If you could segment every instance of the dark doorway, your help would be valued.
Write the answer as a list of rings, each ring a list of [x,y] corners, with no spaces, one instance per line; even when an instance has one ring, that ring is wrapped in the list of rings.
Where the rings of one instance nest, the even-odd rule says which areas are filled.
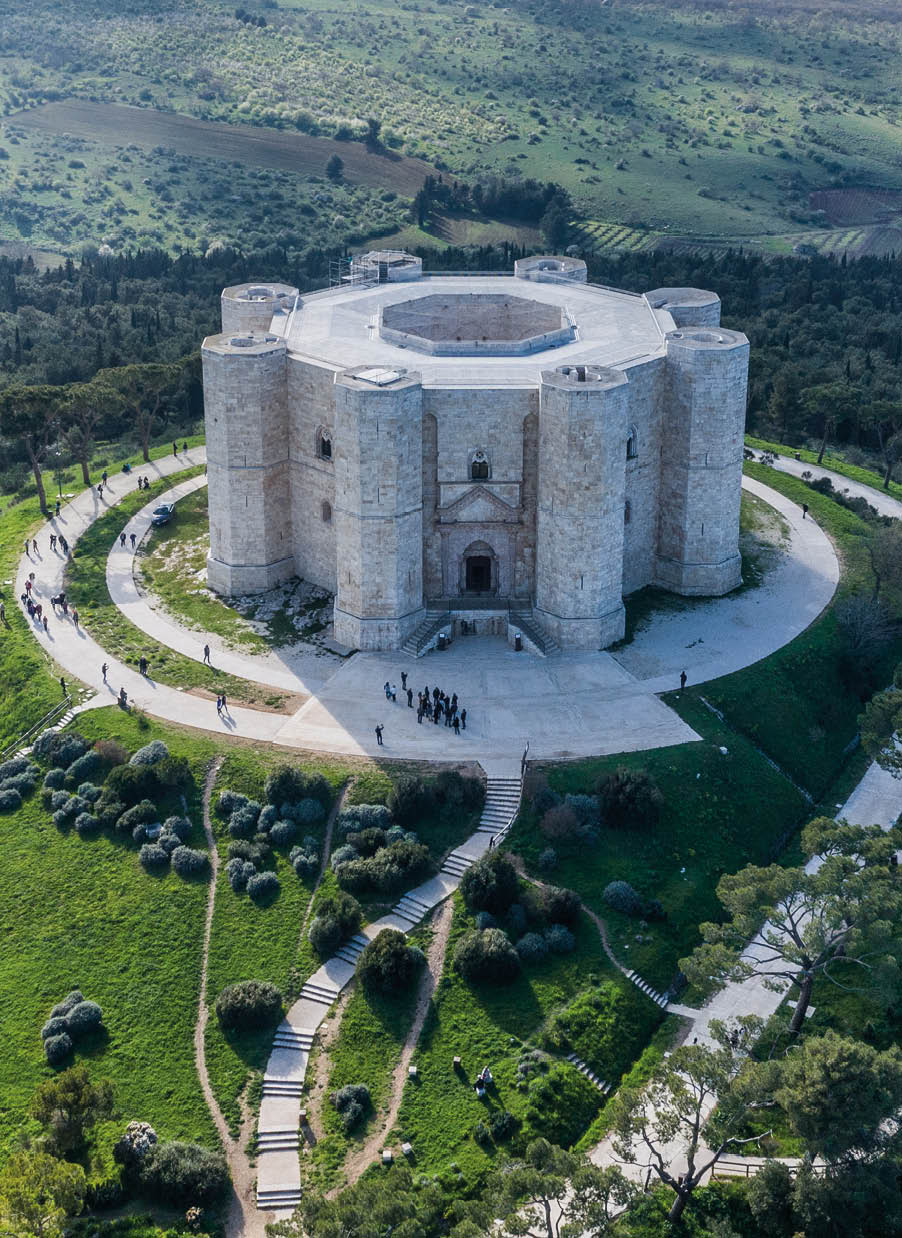
[[[466,560],[466,588],[467,592],[481,593],[491,591],[491,559],[487,556],[469,556]]]

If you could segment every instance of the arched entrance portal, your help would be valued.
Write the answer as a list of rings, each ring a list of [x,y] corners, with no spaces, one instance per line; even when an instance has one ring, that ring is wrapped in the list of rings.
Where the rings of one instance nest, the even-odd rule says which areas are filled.
[[[475,596],[489,596],[498,592],[498,564],[497,557],[491,547],[485,541],[477,541],[470,544],[464,551],[460,560],[459,588],[462,595]]]

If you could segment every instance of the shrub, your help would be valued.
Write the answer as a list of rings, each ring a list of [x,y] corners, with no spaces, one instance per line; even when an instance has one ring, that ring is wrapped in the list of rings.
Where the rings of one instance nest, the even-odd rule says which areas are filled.
[[[511,860],[502,852],[494,851],[466,869],[460,884],[461,893],[468,908],[472,911],[486,910],[502,915],[518,895],[518,877]]]
[[[279,818],[279,810],[275,805],[267,804],[263,808],[258,819],[257,826],[258,830],[267,834]]]
[[[512,1113],[502,1110],[493,1113],[489,1120],[489,1131],[493,1139],[497,1142],[503,1142],[511,1138],[518,1128],[519,1122]]]
[[[260,805],[253,801],[247,801],[245,804],[235,809],[230,815],[228,827],[231,836],[237,838],[250,838],[255,832],[261,810]]]
[[[56,791],[62,788],[65,777],[65,773],[62,769],[56,768],[52,768],[46,774],[42,784],[44,788]]]
[[[148,841],[147,826],[143,823],[139,823],[132,829],[132,838],[135,843],[140,845],[147,841]]]
[[[485,911],[479,911],[475,917],[475,921],[477,928],[481,931],[490,928],[496,928],[498,923],[496,917],[489,912]]]
[[[473,930],[467,933],[459,940],[454,953],[454,965],[467,982],[492,982],[501,984],[513,982],[520,970],[520,959],[506,935],[500,929],[488,929],[484,931]]]
[[[237,840],[230,843],[228,849],[228,859],[239,858],[248,861],[258,867],[267,864],[272,854],[268,842],[261,842],[256,838],[252,840]]]
[[[78,1004],[85,1000],[81,991],[76,989],[67,994],[63,1001],[54,1006],[51,1012],[51,1017],[56,1017],[67,1016],[70,1011]]]
[[[50,1037],[60,1035],[68,1031],[68,1022],[66,1016],[53,1016],[47,1020],[41,1031],[42,1040],[46,1040]]]
[[[595,796],[580,794],[567,794],[564,799],[564,804],[574,812],[580,825],[594,827],[600,825],[600,809],[598,800]]]
[[[73,1050],[73,1041],[67,1033],[62,1033],[57,1035],[51,1036],[44,1040],[44,1049],[47,1062],[52,1066],[56,1066],[67,1060]]]
[[[401,825],[412,826],[423,817],[427,817],[436,811],[436,797],[432,787],[421,778],[402,778],[394,788],[388,798],[388,808],[395,820]]]
[[[571,890],[557,887],[549,887],[541,892],[541,899],[543,911],[549,922],[553,923],[574,924],[578,922],[581,909],[581,901],[578,894]]]
[[[131,758],[129,764],[133,766],[152,766],[169,757],[169,749],[163,741],[156,739],[136,751]]]
[[[51,794],[50,801],[50,807],[56,812],[66,809],[71,797],[70,793],[65,790],[56,790]],[[61,773],[64,771],[53,771]]]
[[[538,787],[532,798],[532,809],[539,818],[543,817],[549,810],[561,804],[562,800],[560,795],[549,787],[547,783]]]
[[[102,739],[95,742],[94,747],[104,764],[111,768],[125,763],[128,759],[127,751],[119,741],[111,739]]]
[[[0,784],[7,779],[16,776],[33,768],[28,758],[24,756],[19,756],[0,763]]]
[[[190,765],[187,758],[170,756],[157,763],[153,768],[160,785],[167,789],[185,788],[191,781],[191,774]]]
[[[564,842],[571,842],[579,838],[582,833],[582,827],[574,810],[568,804],[564,803],[551,808],[545,813],[540,822],[540,830],[546,838]]]
[[[286,802],[293,804],[308,798],[316,799],[324,809],[328,809],[332,799],[332,790],[325,778],[319,773],[309,774],[299,768],[288,765],[282,765],[275,768],[267,777],[264,788],[265,798],[268,803],[281,805]]]
[[[456,770],[443,770],[435,778],[432,786],[435,797],[440,804],[446,807],[460,809],[468,812],[475,811],[482,808],[485,800],[485,785],[481,779],[470,775],[464,775]]]
[[[409,884],[417,876],[425,871],[429,863],[429,851],[426,845],[405,840],[380,849],[375,855],[364,859],[357,859],[341,864],[336,870],[339,882],[343,889],[353,892],[375,891],[387,894],[401,886]]]
[[[163,823],[163,830],[169,833],[175,834],[182,842],[186,842],[190,836],[192,831],[192,823],[187,817],[179,815],[174,815],[167,818]]]
[[[106,788],[94,806],[95,812],[103,828],[110,829],[114,828],[117,821],[124,811],[126,806],[123,802],[107,796]]]
[[[358,931],[362,922],[362,910],[356,899],[343,891],[337,895],[329,896],[321,901],[317,909],[317,913],[308,930],[308,936],[314,948],[321,957],[329,957],[341,942],[350,938]]]
[[[209,860],[206,852],[181,845],[175,847],[171,854],[171,866],[179,876],[185,878],[196,877],[207,871]]]
[[[157,843],[146,843],[140,847],[139,860],[143,867],[150,869],[161,869],[168,866],[170,860],[169,853]]]
[[[257,873],[249,878],[246,888],[249,896],[256,902],[262,902],[273,899],[280,890],[280,882],[275,872],[266,871],[262,873]]]
[[[294,821],[284,820],[280,820],[275,823],[270,831],[269,836],[272,845],[276,847],[286,847],[290,845],[295,841],[297,834],[297,826]]]
[[[226,817],[230,816],[234,811],[248,803],[248,797],[234,791],[227,789],[221,792],[218,798],[217,805],[217,811],[221,816]]]
[[[31,769],[6,778],[0,785],[0,790],[15,790],[23,797],[30,794],[35,788],[37,781],[37,769]]]
[[[529,932],[522,936],[516,943],[517,954],[524,963],[541,961],[548,955],[548,946],[544,938],[539,933]]]
[[[553,924],[545,931],[545,939],[551,953],[560,955],[571,953],[575,948],[575,938],[572,932],[561,924]]]
[[[337,870],[340,866],[349,862],[360,858],[359,854],[356,849],[348,844],[344,844],[334,850],[330,858],[330,865],[333,870]]]
[[[281,1018],[283,1002],[281,991],[272,983],[253,980],[248,980],[230,985],[223,989],[216,1000],[215,1007],[217,1017],[223,1029],[246,1030],[266,1027]]]
[[[478,1121],[474,1127],[473,1136],[474,1140],[479,1144],[484,1145],[491,1142],[490,1134],[487,1126],[482,1121]]]
[[[99,832],[101,827],[99,819],[93,814],[86,812],[82,812],[76,816],[74,823],[74,827],[78,834],[84,837],[93,835]]]
[[[303,879],[314,876],[319,869],[319,859],[316,852],[308,851],[301,847],[293,847],[290,853],[289,859],[297,876]]]
[[[307,797],[295,803],[286,802],[282,804],[282,817],[303,826],[314,824],[322,820],[325,815],[325,810],[319,800],[311,797]]]
[[[158,813],[155,804],[149,800],[142,800],[121,814],[116,823],[116,832],[124,834],[131,834],[135,826],[139,824],[152,824],[158,819]]]
[[[548,872],[553,870],[557,865],[558,859],[556,849],[549,847],[541,852],[538,858],[538,867],[543,871]]]
[[[513,903],[508,910],[505,919],[505,929],[512,938],[518,938],[526,931],[527,923],[527,915],[526,910],[521,903]]]
[[[640,915],[643,907],[642,899],[634,888],[627,882],[623,880],[616,880],[608,883],[603,892],[603,901],[613,909],[628,915]]]
[[[425,960],[421,951],[407,944],[404,934],[395,929],[384,929],[366,946],[357,963],[356,974],[366,990],[385,993],[400,993],[412,985]]]
[[[365,1084],[349,1084],[334,1092],[329,1098],[341,1117],[344,1128],[346,1132],[354,1128],[368,1112],[371,1106],[371,1101],[368,1089]]]
[[[159,793],[159,781],[154,767],[143,765],[122,765],[113,769],[106,778],[105,793],[111,799],[121,800],[127,806],[132,806],[143,800],[151,798]]]
[[[215,1203],[225,1195],[230,1182],[226,1161],[221,1154],[212,1152],[196,1144],[172,1142],[152,1145],[140,1163],[139,1180],[142,1190],[156,1202],[178,1206],[203,1206]]]
[[[347,845],[354,848],[358,852],[359,856],[368,857],[375,855],[378,850],[386,846],[387,842],[387,836],[385,831],[379,828],[371,827],[359,832],[349,833],[347,837]],[[397,841],[403,841],[403,830],[402,835]]]
[[[161,833],[157,841],[159,846],[163,848],[170,857],[170,859],[176,849],[182,845],[177,836],[173,834]]]
[[[75,1040],[96,1030],[102,1022],[102,1009],[97,1003],[90,1001],[82,1001],[73,1006],[66,1017],[70,1036]]]
[[[255,875],[257,871],[255,866],[252,862],[235,856],[226,863],[226,874],[233,892],[241,892],[246,890],[247,884],[251,877]]]
[[[630,769],[620,766],[613,773],[600,779],[598,787],[603,823],[617,827],[632,825],[649,826],[657,822],[663,802],[663,797],[655,781],[647,771]]]
[[[22,798],[19,792],[11,787],[0,790],[0,812],[8,812],[18,810],[22,804]]]
[[[387,806],[376,804],[359,804],[344,809],[338,814],[337,825],[339,830],[344,833],[372,828],[381,828],[387,830],[391,825],[391,814]]]
[[[52,730],[43,733],[33,745],[33,756],[54,766],[65,769],[89,748],[88,741],[79,733],[74,731],[62,733]]]
[[[80,784],[77,789],[77,794],[92,804],[96,803],[102,793],[102,788],[96,784],[87,781]]]
[[[103,764],[99,755],[93,750],[85,753],[70,764],[66,771],[66,784],[73,787],[100,774]]]
[[[530,1087],[525,1116],[524,1136],[529,1140],[541,1136],[562,1147],[570,1147],[586,1129],[598,1112],[598,1093],[590,1083],[568,1065],[556,1062],[546,1074],[538,1076]]]
[[[314,949],[321,958],[329,958],[341,944],[343,939],[338,920],[333,916],[327,914],[317,913],[310,925],[308,931],[308,937]]]

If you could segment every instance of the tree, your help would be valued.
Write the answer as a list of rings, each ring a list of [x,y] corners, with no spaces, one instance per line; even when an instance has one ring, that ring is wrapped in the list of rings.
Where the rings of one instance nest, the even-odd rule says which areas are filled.
[[[762,977],[767,988],[778,992],[791,986],[797,998],[790,1029],[794,1035],[802,1025],[815,981],[823,978],[845,989],[848,967],[858,968],[868,985],[881,977],[884,969],[895,969],[896,936],[902,920],[902,882],[889,862],[900,841],[896,830],[885,834],[879,826],[861,827],[818,817],[802,833],[802,847],[813,860],[807,867],[750,866],[720,879],[716,893],[729,917],[723,924],[701,924],[703,943],[679,965],[691,982],[705,985],[712,980],[741,982],[753,976]],[[844,965],[842,977],[834,969],[841,958]]]
[[[407,944],[404,934],[394,929],[384,929],[366,947],[359,958],[356,969],[357,976],[366,990],[387,993],[399,993],[407,990],[414,981],[425,960],[422,952]]]
[[[866,546],[875,580],[874,591],[874,599],[879,598],[883,590],[895,595],[902,587],[902,521],[897,520],[888,525],[877,528],[867,539]]]
[[[429,1238],[445,1231],[444,1220],[447,1204],[439,1186],[430,1181],[417,1185],[407,1165],[396,1165],[383,1174],[365,1176],[333,1198],[328,1198],[313,1186],[305,1187],[299,1207],[290,1220],[274,1224],[269,1231],[277,1238],[382,1238],[387,1234],[395,1238]]]
[[[85,1174],[81,1166],[64,1163],[45,1152],[32,1149],[15,1153],[0,1172],[0,1214],[14,1235],[32,1235],[36,1238],[57,1238],[62,1232],[65,1218],[77,1215],[82,1208],[86,1187]],[[0,1229],[6,1230],[6,1225],[0,1225]]]
[[[48,511],[41,468],[57,435],[60,398],[60,389],[52,386],[14,386],[0,393],[0,432],[7,437],[20,440],[25,450],[34,478],[41,511],[45,516]]]
[[[902,1107],[902,1051],[894,1047],[883,1053],[860,1041],[843,1037],[828,1029],[822,1036],[806,1038],[781,1066],[780,1082],[774,1097],[784,1110],[794,1131],[804,1140],[810,1153],[834,1161],[852,1153],[859,1159],[864,1155],[883,1154],[894,1135],[884,1123]]]
[[[890,401],[880,400],[870,404],[867,410],[867,420],[874,429],[883,461],[884,468],[883,489],[888,490],[894,469],[902,456],[902,404]]]
[[[113,1096],[111,1084],[105,1080],[92,1082],[85,1064],[79,1064],[42,1083],[32,1101],[31,1114],[47,1131],[51,1147],[64,1156],[78,1155],[84,1148],[88,1134],[97,1123],[108,1118],[112,1111]]]
[[[882,767],[898,777],[902,777],[902,748],[897,741],[902,729],[902,662],[896,668],[893,687],[873,696],[858,721],[862,745],[867,753]]]
[[[703,1044],[684,1045],[673,1051],[644,1089],[623,1087],[613,1103],[614,1119],[613,1143],[616,1154],[628,1163],[641,1165],[675,1193],[668,1219],[678,1221],[696,1188],[730,1148],[756,1140],[758,1136],[743,1138],[738,1135],[755,1106],[766,1098],[767,1074],[744,1060],[762,1025],[761,1020],[746,1015],[731,1029],[715,1020],[708,1027],[715,1044],[711,1047]],[[674,1147],[680,1148],[678,1164],[674,1159]]]
[[[837,604],[834,611],[837,623],[844,637],[849,657],[859,664],[866,665],[886,647],[895,634],[898,624],[894,621],[885,605],[877,598],[857,594],[843,599]]]
[[[821,418],[823,423],[822,439],[819,450],[817,463],[821,465],[828,440],[836,431],[838,425],[856,415],[860,405],[860,398],[858,393],[850,384],[837,382],[813,386],[807,389],[804,396],[804,403],[809,415],[815,418]],[[780,407],[781,415],[785,412],[788,421],[793,419],[797,409],[791,405],[787,411]],[[796,395],[796,406],[798,402],[794,377],[791,382],[791,389]],[[798,430],[798,424],[791,427]]]
[[[370,148],[378,148],[382,145],[380,136],[381,128],[381,121],[373,117],[369,117],[366,122],[367,128],[364,140],[366,145]]]
[[[100,421],[121,406],[121,397],[113,389],[98,382],[71,384],[63,389],[60,410],[61,425],[65,428],[65,440],[70,453],[81,465],[83,482],[86,486],[91,484],[88,467],[94,444],[95,428]]]
[[[332,181],[337,182],[342,179],[344,167],[344,163],[339,155],[335,154],[328,160],[326,167],[326,175]]]
[[[149,449],[150,439],[159,421],[162,407],[175,393],[182,379],[184,368],[181,363],[165,364],[154,363],[143,365],[131,365],[101,371],[97,377],[97,381],[112,388],[120,395],[124,404],[134,418],[134,423],[139,435],[145,462],[149,462]]]
[[[616,1166],[598,1168],[582,1155],[566,1151],[541,1138],[528,1144],[523,1160],[503,1165],[488,1185],[486,1202],[493,1216],[501,1219],[500,1231],[490,1227],[479,1232],[494,1232],[524,1238],[558,1238],[563,1234],[601,1236],[611,1232],[614,1218],[638,1192]]]

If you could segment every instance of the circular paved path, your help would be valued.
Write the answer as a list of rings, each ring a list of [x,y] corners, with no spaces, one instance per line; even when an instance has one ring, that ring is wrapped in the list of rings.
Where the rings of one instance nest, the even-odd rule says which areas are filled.
[[[114,703],[121,685],[132,703],[160,719],[300,749],[434,760],[478,759],[491,774],[493,762],[507,770],[530,741],[530,757],[558,758],[635,750],[685,742],[698,737],[656,694],[677,687],[682,668],[693,685],[742,668],[777,650],[807,627],[831,599],[839,577],[838,564],[828,537],[797,506],[762,484],[745,478],[744,489],[763,498],[780,512],[790,528],[790,547],[762,586],[719,599],[686,602],[680,609],[658,612],[627,647],[617,652],[562,653],[546,659],[512,652],[500,638],[461,638],[447,651],[416,660],[399,653],[359,653],[338,664],[325,657],[312,669],[308,659],[299,671],[286,659],[216,652],[215,661],[224,670],[309,697],[292,717],[235,706],[220,719],[211,700],[144,678],[68,621],[51,615],[49,636],[33,624],[34,636],[66,672],[98,690],[92,704]],[[20,560],[16,593],[21,594],[28,571],[35,571],[37,595],[45,601],[62,587],[63,555],[49,553],[47,532],[62,531],[73,546],[82,532],[136,484],[119,474],[102,501],[93,490],[78,495],[38,538],[41,557]],[[107,577],[112,595],[132,621],[155,639],[201,661],[204,638],[151,608],[133,586],[131,549],[120,550],[117,537],[109,555]],[[386,679],[399,684],[404,669],[416,691],[425,684],[456,692],[468,712],[468,727],[459,737],[442,726],[416,722],[416,710],[387,703],[381,689]],[[194,448],[185,455],[161,459],[141,470],[158,479],[205,461],[204,448]],[[142,537],[157,499],[125,526]],[[374,726],[385,723],[385,747],[377,751]],[[178,483],[183,495],[204,482],[200,479]],[[108,684],[104,686],[99,667],[109,662]]]

